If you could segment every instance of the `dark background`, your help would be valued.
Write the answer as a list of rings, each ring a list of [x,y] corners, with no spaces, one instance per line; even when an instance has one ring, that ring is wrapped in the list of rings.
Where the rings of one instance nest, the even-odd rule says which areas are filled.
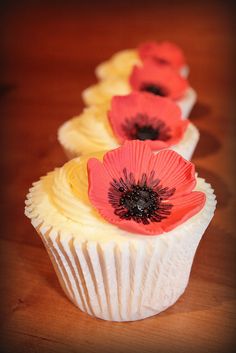
[[[1,2],[1,79],[0,83],[1,159],[0,179],[2,200],[0,207],[1,221],[1,279],[1,328],[3,350],[7,352],[96,352],[104,351],[125,352],[228,352],[233,348],[235,329],[235,231],[233,219],[235,215],[235,120],[235,20],[233,3],[225,1],[136,1],[61,1]],[[183,48],[191,69],[190,82],[198,94],[198,101],[189,119],[200,129],[201,138],[193,159],[200,176],[206,178],[215,188],[218,204],[215,216],[201,242],[194,261],[189,285],[185,293],[173,307],[155,317],[143,321],[123,324],[105,322],[91,318],[74,307],[63,294],[42,244],[23,212],[25,196],[32,182],[66,161],[56,137],[58,127],[66,120],[82,111],[81,91],[95,82],[94,67],[120,49],[135,48],[139,43],[148,40],[167,40],[175,42]]]

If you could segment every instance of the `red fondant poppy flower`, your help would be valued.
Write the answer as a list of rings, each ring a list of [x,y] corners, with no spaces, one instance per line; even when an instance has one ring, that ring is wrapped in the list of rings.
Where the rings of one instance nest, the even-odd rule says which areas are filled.
[[[156,154],[152,153],[149,147],[142,142],[137,140],[127,142],[122,146],[105,154],[102,163],[94,158],[88,160],[89,198],[92,204],[107,221],[127,231],[149,235],[157,235],[171,230],[179,225],[200,211],[205,203],[205,194],[201,192],[192,191],[196,184],[194,165],[184,159],[174,151],[168,150],[161,151]]]
[[[189,87],[188,81],[180,75],[177,71],[173,70],[170,66],[163,66],[157,65],[149,60],[143,63],[143,66],[135,66],[130,76],[130,85],[134,91],[142,91],[151,93],[155,95],[163,96],[175,100],[182,98],[186,92]]]
[[[163,42],[159,43],[153,42],[142,43],[138,48],[138,52],[140,57],[144,62],[147,58],[152,60],[156,63],[160,65],[169,65],[178,70],[186,66],[186,61],[183,53],[181,49],[176,45],[172,43],[168,42]]]
[[[108,115],[114,134],[122,145],[125,140],[145,140],[152,150],[159,150],[177,144],[182,138],[190,121],[181,119],[181,110],[175,103],[168,99],[145,93],[138,92],[134,92],[125,96],[114,96],[111,103],[111,109],[108,113]]]

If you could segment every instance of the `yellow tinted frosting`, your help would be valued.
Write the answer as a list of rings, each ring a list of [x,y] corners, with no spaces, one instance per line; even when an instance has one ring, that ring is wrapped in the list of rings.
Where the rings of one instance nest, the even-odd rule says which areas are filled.
[[[112,149],[118,146],[118,143],[113,133],[107,117],[108,105],[103,105],[95,106],[85,109],[81,115],[70,120],[64,124],[62,126],[59,130],[58,135],[59,140],[61,144],[75,155],[87,154],[96,151]]]
[[[109,78],[99,82],[99,83],[91,86],[86,89],[82,92],[82,96],[84,103],[88,106],[100,104],[105,104],[103,103],[109,104],[110,101],[113,96],[118,95],[126,95],[130,93],[131,93],[131,88],[128,80],[124,78],[125,79],[119,78]]]
[[[108,60],[98,65],[95,71],[96,75],[99,79],[105,79],[115,77],[113,78],[119,77],[123,78],[128,79],[129,76],[132,70],[134,65],[140,65],[141,61],[136,50],[132,49],[130,49],[126,50],[120,51],[115,54]]]
[[[65,232],[71,231],[71,233],[80,231],[85,234],[92,236],[98,234],[102,235],[104,231],[112,234],[117,232],[118,228],[110,224],[102,218],[96,210],[91,205],[88,198],[87,160],[92,157],[90,156],[74,159],[67,163],[62,167],[56,169],[35,184],[28,195],[30,202],[26,208],[26,215],[32,218],[39,218],[44,220],[46,224],[53,226]],[[102,158],[103,153],[93,155],[98,159]]]

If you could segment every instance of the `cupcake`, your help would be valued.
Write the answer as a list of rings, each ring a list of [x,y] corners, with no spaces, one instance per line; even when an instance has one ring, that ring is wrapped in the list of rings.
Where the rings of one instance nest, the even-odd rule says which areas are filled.
[[[130,49],[121,51],[116,53],[108,60],[102,63],[96,68],[95,72],[98,79],[103,80],[109,78],[121,78],[128,79],[132,71],[133,67],[137,65],[141,65],[146,60],[152,60],[154,64],[165,66],[170,66],[179,72],[183,77],[187,77],[189,72],[189,68],[186,62],[185,56],[180,48],[176,44],[172,43],[166,41],[164,42],[149,42],[143,43],[136,49]]]
[[[199,139],[199,133],[196,127],[187,120],[182,119],[180,108],[170,99],[138,91],[124,96],[114,96],[111,101],[110,110],[106,104],[86,108],[81,115],[66,122],[59,128],[58,134],[58,138],[67,156],[71,158],[78,156],[103,150],[109,150],[121,145],[127,140],[141,140],[148,144],[153,151],[156,152],[162,149],[171,149],[176,151],[186,159],[190,160]]]
[[[27,196],[25,213],[40,236],[45,246],[53,264],[61,285],[68,298],[83,311],[98,318],[115,321],[130,321],[139,320],[159,313],[174,304],[184,291],[188,283],[193,260],[198,244],[214,213],[216,202],[212,188],[203,179],[196,177],[193,164],[185,160],[174,151],[164,150],[154,155],[148,145],[138,141],[131,141],[116,149],[105,153],[100,152],[95,156],[85,156],[74,159],[34,183]]]
[[[126,95],[135,91],[147,92],[150,94],[169,98],[175,102],[181,109],[183,118],[188,118],[192,108],[196,101],[196,92],[190,86],[187,80],[180,75],[176,70],[169,66],[157,65],[151,60],[146,60],[142,66],[134,66],[128,79],[124,78],[115,79],[111,77],[101,81],[94,85],[89,87],[82,92],[82,96],[84,103],[88,106],[102,104],[109,104],[113,95]]]

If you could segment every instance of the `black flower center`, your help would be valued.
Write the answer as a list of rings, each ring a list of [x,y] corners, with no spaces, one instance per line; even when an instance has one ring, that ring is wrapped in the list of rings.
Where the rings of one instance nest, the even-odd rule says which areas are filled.
[[[108,194],[109,203],[114,207],[114,213],[122,219],[131,220],[131,219],[138,223],[148,224],[152,222],[160,222],[164,219],[167,218],[173,205],[165,201],[174,194],[175,190],[174,188],[162,187],[159,179],[154,179],[155,171],[151,172],[149,177],[144,173],[140,181],[135,182],[133,173],[128,174],[126,169],[123,170],[124,177],[122,177],[118,180],[114,179],[111,183]]]
[[[165,60],[167,59],[159,58],[155,58],[155,60],[158,64],[163,65],[169,65],[170,64],[169,61]]]
[[[159,200],[156,192],[146,186],[132,185],[132,189],[125,192],[121,195],[120,201],[120,205],[126,208],[127,212],[125,214],[125,218],[131,219],[129,217],[144,218],[150,218],[154,214],[157,209],[159,204]]]
[[[153,84],[146,84],[141,87],[141,91],[143,91],[151,93],[155,95],[161,96],[164,97],[168,95],[168,93],[166,89],[166,88]]]
[[[159,130],[154,128],[153,126],[149,125],[140,126],[139,124],[135,124],[135,126],[136,130],[135,139],[144,140],[157,140],[159,136]]]
[[[155,117],[149,117],[148,115],[139,113],[135,117],[127,118],[123,124],[122,128],[127,139],[134,140],[138,139],[139,140],[157,140],[166,141],[171,138],[171,131],[170,127],[165,124],[165,122]]]

